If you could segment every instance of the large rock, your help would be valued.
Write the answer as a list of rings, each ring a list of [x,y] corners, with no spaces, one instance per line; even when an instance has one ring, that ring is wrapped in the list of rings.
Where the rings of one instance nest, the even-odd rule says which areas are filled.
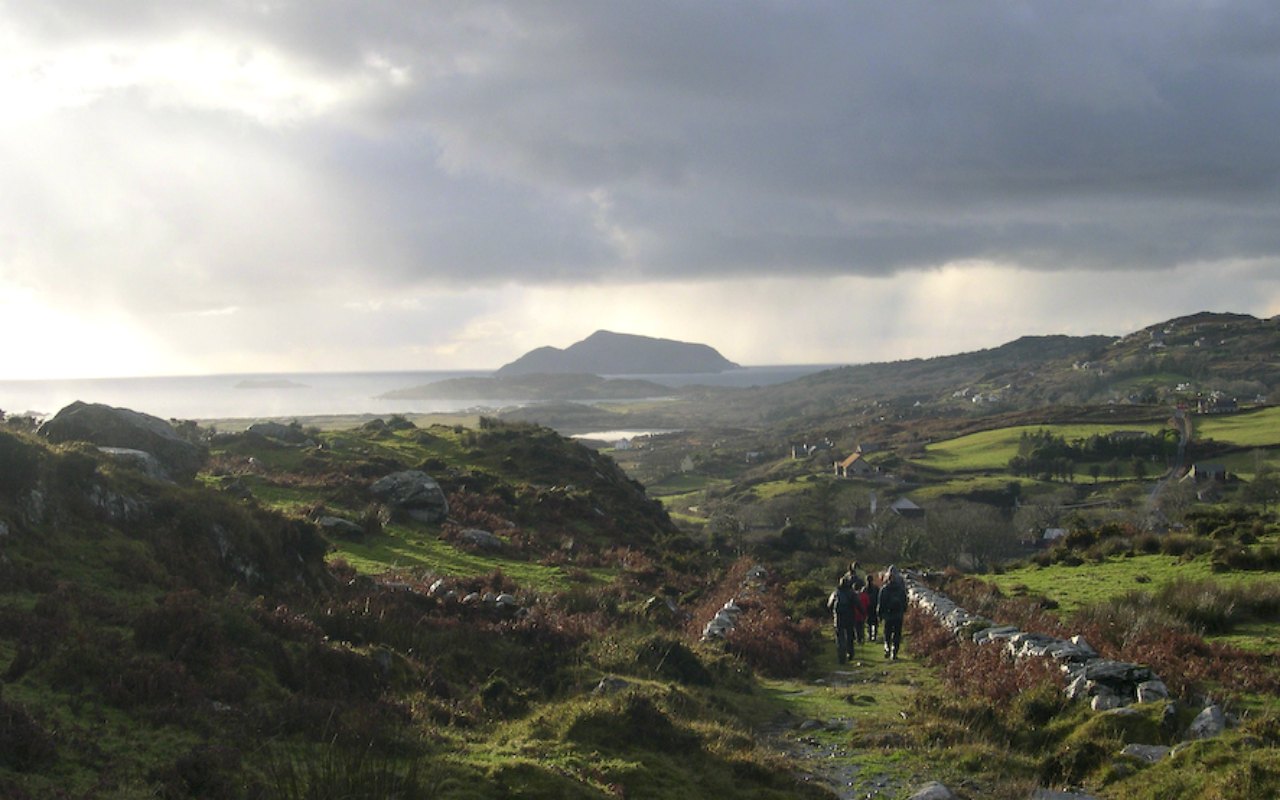
[[[207,459],[207,449],[182,438],[169,423],[157,417],[127,409],[77,401],[64,408],[41,426],[39,433],[53,442],[81,441],[104,447],[143,451],[155,457],[163,467],[169,478],[181,481],[190,481]]]
[[[270,421],[251,424],[246,430],[246,433],[276,440],[290,444],[303,444],[308,442],[309,438],[301,427]]]
[[[418,470],[407,470],[390,474],[370,485],[370,493],[393,510],[404,514],[415,520],[431,523],[443,521],[448,515],[448,503],[443,491],[437,482],[430,476]]]
[[[1210,705],[1202,710],[1198,716],[1194,719],[1189,728],[1187,734],[1187,739],[1203,739],[1216,737],[1224,731],[1226,726],[1226,718],[1220,707],[1216,705]]]

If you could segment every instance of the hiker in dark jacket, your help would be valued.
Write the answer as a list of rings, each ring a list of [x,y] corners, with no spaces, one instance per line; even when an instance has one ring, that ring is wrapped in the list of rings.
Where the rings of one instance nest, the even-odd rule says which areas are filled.
[[[868,613],[865,624],[868,640],[874,643],[877,639],[879,620],[877,612],[877,607],[879,596],[879,588],[876,577],[869,574],[864,592],[866,596]]]
[[[884,626],[884,646],[885,658],[897,659],[901,640],[901,631],[908,600],[905,581],[895,566],[890,566],[884,576],[877,604],[877,615]]]
[[[842,664],[854,657],[854,628],[857,621],[858,612],[857,598],[851,582],[847,576],[842,576],[837,586],[828,599],[827,608],[832,612],[837,648],[838,663]]]

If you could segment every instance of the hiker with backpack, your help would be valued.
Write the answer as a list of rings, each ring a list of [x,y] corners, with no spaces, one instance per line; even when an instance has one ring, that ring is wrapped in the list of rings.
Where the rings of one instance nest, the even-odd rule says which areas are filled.
[[[904,578],[895,566],[890,566],[885,572],[879,594],[877,605],[877,616],[883,624],[885,658],[896,660],[901,641],[902,626],[908,602],[907,592]]]
[[[855,626],[858,624],[862,608],[852,582],[847,575],[842,575],[837,585],[828,598],[827,606],[833,616],[837,649],[837,659],[839,664],[843,664],[854,657]]]

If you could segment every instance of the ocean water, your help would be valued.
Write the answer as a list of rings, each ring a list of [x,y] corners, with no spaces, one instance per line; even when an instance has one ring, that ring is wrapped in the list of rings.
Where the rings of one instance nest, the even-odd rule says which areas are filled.
[[[411,388],[450,378],[489,376],[491,371],[378,372],[285,373],[64,380],[0,381],[0,409],[9,415],[29,413],[47,417],[76,400],[123,407],[169,419],[247,419],[349,414],[439,413],[478,408],[493,409],[528,402],[518,397],[502,400],[435,400],[383,398],[379,395],[395,390]],[[822,365],[749,367],[713,374],[626,376],[644,378],[673,388],[691,385],[746,387],[780,383],[828,368]]]

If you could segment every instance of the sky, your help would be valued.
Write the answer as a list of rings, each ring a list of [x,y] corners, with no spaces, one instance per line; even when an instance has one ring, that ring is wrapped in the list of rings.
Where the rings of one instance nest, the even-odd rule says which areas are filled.
[[[854,363],[967,352],[1032,334],[1120,334],[1201,310],[1280,315],[1280,6],[1272,2],[857,2],[849,0],[517,0],[508,3],[479,0],[0,0],[0,379],[303,371],[492,369],[539,345],[567,346],[599,329],[708,343],[739,364]]]

